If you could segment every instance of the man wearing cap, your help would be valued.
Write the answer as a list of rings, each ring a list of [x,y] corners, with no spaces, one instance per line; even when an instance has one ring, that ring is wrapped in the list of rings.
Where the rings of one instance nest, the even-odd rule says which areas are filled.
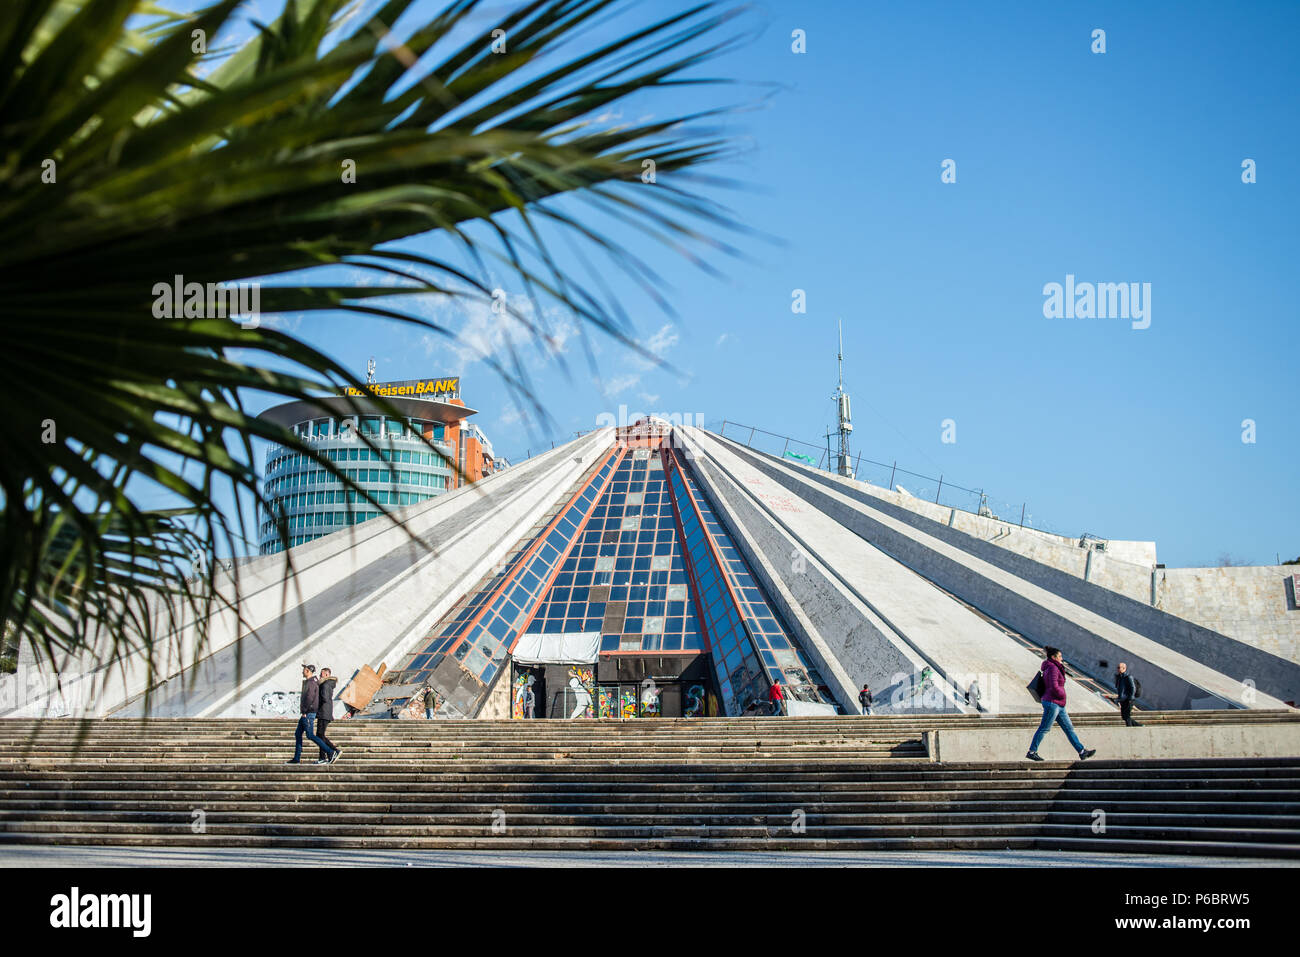
[[[321,749],[322,753],[327,753],[331,756],[316,763],[326,763],[334,757],[335,749],[329,746],[315,734],[314,729],[320,694],[314,666],[305,663],[302,668],[303,680],[300,702],[300,717],[295,734],[295,756],[285,763],[293,764],[301,762],[302,744],[304,735]]]

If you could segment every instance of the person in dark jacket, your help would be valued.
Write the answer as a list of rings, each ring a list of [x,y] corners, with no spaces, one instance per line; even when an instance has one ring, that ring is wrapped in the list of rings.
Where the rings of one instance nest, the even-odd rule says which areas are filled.
[[[1060,650],[1050,646],[1045,649],[1047,656],[1040,669],[1043,678],[1044,692],[1041,698],[1043,717],[1033,737],[1027,758],[1036,761],[1044,760],[1037,752],[1037,748],[1054,723],[1059,724],[1081,759],[1087,759],[1095,754],[1095,750],[1086,750],[1074,730],[1066,709],[1066,686],[1063,659]]]
[[[873,701],[873,697],[868,683],[864,683],[863,687],[859,694],[859,699],[864,715],[870,715],[870,711]]]
[[[425,716],[428,721],[433,718],[437,703],[437,698],[435,690],[431,686],[427,686],[424,690],[424,696]]]
[[[1142,724],[1133,719],[1132,714],[1133,703],[1136,696],[1136,685],[1134,680],[1128,672],[1126,663],[1120,662],[1117,667],[1115,678],[1115,685],[1122,718],[1125,724],[1132,727],[1138,727]]]
[[[324,751],[327,745],[315,735],[314,730],[316,714],[319,707],[320,692],[319,683],[315,675],[315,667],[304,663],[302,671],[303,679],[300,701],[300,716],[295,733],[295,756],[285,763],[301,763],[302,741],[304,735]],[[328,748],[332,752],[334,748]]]
[[[316,720],[316,737],[329,748],[321,747],[318,763],[333,763],[341,754],[341,749],[337,748],[326,736],[326,729],[333,719],[333,707],[334,693],[337,681],[329,668],[322,668],[319,686],[319,707]]]

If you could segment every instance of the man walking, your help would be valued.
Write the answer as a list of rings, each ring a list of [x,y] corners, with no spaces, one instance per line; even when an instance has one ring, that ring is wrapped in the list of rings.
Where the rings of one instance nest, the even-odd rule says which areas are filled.
[[[326,736],[326,728],[333,719],[332,709],[334,692],[337,680],[332,674],[330,668],[322,668],[319,686],[319,704],[316,722],[316,737],[326,745],[321,747],[317,764],[332,763],[341,755],[341,749],[337,748]]]
[[[1074,730],[1066,709],[1066,697],[1065,674],[1062,655],[1059,649],[1049,646],[1045,649],[1047,656],[1040,669],[1043,686],[1041,701],[1043,708],[1043,717],[1032,739],[1031,746],[1026,757],[1034,762],[1044,760],[1037,752],[1037,748],[1054,723],[1060,725],[1070,743],[1079,754],[1081,761],[1095,755],[1095,749],[1085,749]]]
[[[863,687],[859,694],[859,699],[864,715],[870,715],[870,711],[873,701],[873,697],[868,683],[864,683]]]
[[[301,763],[302,741],[304,735],[324,751],[328,748],[326,744],[318,738],[314,732],[316,714],[319,707],[319,698],[320,692],[319,683],[315,676],[315,668],[311,665],[304,664],[302,669],[303,679],[300,701],[300,716],[295,733],[295,756],[285,763],[292,764]],[[329,751],[333,751],[332,746]]]
[[[784,699],[784,694],[779,678],[773,682],[769,692],[769,700],[771,704],[772,712],[772,716],[781,716],[783,712],[782,708]]]
[[[1132,714],[1133,703],[1137,695],[1135,679],[1128,673],[1126,663],[1120,662],[1117,667],[1115,678],[1115,685],[1122,719],[1127,726],[1138,727],[1142,724],[1133,719]]]

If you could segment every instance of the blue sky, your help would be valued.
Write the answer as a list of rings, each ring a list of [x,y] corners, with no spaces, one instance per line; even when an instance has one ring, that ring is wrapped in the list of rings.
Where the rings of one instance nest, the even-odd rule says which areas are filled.
[[[550,433],[524,423],[491,372],[462,347],[393,325],[328,318],[296,331],[361,372],[374,354],[381,380],[460,373],[466,400],[499,451],[513,458],[592,426],[617,407],[734,420],[819,443],[833,419],[836,321],[844,320],[847,388],[854,398],[854,453],[986,491],[996,511],[1016,519],[1023,502],[1035,525],[1065,534],[1154,541],[1167,565],[1215,564],[1223,554],[1261,565],[1300,555],[1300,513],[1294,504],[1299,453],[1292,419],[1297,348],[1297,186],[1300,6],[1293,3],[912,3],[800,2],[768,2],[743,17],[752,39],[699,73],[740,81],[727,89],[670,91],[620,107],[625,121],[729,103],[746,107],[725,121],[743,152],[715,170],[745,185],[711,192],[757,233],[737,240],[751,261],[710,258],[726,275],[720,281],[626,227],[610,230],[667,278],[675,316],[666,315],[622,276],[603,275],[635,321],[637,334],[684,375],[649,366],[607,339],[597,347],[603,393],[587,369],[570,319],[546,313],[564,341],[570,376],[540,358],[529,369],[556,426]],[[1150,283],[1151,326],[1135,330],[1127,319],[1045,319],[1043,287],[1069,274],[1078,281]],[[480,314],[436,303],[428,309],[475,341],[500,342]],[[605,26],[594,39],[680,5],[654,0]],[[795,289],[806,292],[807,314],[790,311]],[[1241,163],[1257,163],[1257,183],[1243,184]],[[941,183],[941,163],[956,163],[956,183]],[[805,31],[807,53],[790,50],[795,29]],[[956,421],[956,442],[941,441],[945,419]],[[1091,52],[1097,28],[1105,30],[1106,53]],[[1242,442],[1245,419],[1255,421],[1255,443]],[[442,249],[437,238],[414,240],[413,248]]]

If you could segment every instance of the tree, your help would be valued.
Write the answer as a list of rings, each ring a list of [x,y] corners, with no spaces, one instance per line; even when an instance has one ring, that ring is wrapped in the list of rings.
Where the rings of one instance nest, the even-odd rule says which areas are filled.
[[[315,267],[349,266],[368,277],[355,285],[317,278],[260,287],[261,313],[314,315],[340,309],[367,324],[387,319],[448,331],[390,299],[423,295],[492,298],[490,262],[537,297],[561,304],[589,326],[632,345],[626,318],[557,265],[548,248],[563,233],[603,253],[652,291],[658,279],[624,248],[546,200],[569,192],[673,245],[701,240],[730,222],[722,210],[682,185],[691,169],[728,153],[726,139],[682,125],[707,113],[610,126],[597,115],[626,97],[689,83],[688,70],[734,43],[717,33],[733,14],[706,3],[665,15],[593,49],[581,48],[587,29],[628,5],[620,0],[534,0],[486,22],[478,0],[455,0],[431,18],[407,0],[386,0],[367,18],[348,0],[286,0],[281,15],[240,47],[220,49],[215,41],[235,23],[239,0],[220,0],[187,17],[169,13],[144,0],[8,0],[0,29],[0,293],[4,304],[0,428],[0,621],[48,657],[92,647],[102,664],[139,651],[154,658],[182,620],[202,620],[230,595],[216,586],[220,557],[242,553],[249,500],[261,506],[252,439],[271,440],[316,457],[300,439],[249,414],[244,403],[256,391],[290,401],[359,382],[342,364],[281,327],[236,322],[219,310],[220,283],[253,282]],[[432,230],[454,238],[474,268],[392,244]],[[201,290],[174,316],[157,291],[178,275]],[[494,359],[503,380],[525,400],[531,396],[517,356]],[[425,17],[398,40],[394,26],[407,11]],[[220,487],[241,504],[230,518],[215,504]],[[146,507],[159,489],[174,497],[175,509]],[[647,156],[659,173],[652,187],[641,180]],[[473,237],[476,222],[496,238],[493,244]]]

